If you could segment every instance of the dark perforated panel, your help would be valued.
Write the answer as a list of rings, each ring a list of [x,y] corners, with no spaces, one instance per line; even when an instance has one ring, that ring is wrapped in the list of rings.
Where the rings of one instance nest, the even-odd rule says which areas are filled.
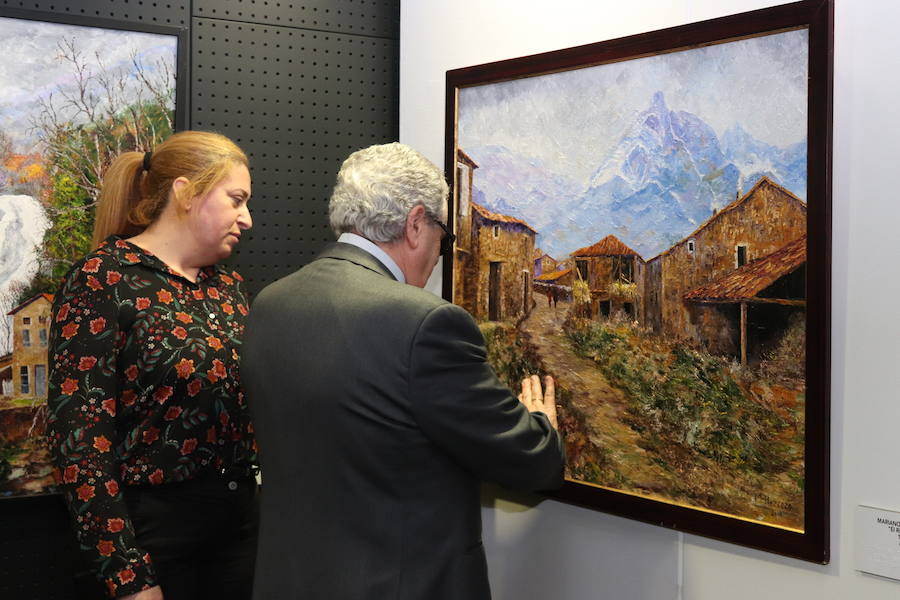
[[[255,227],[245,236],[231,262],[243,273],[251,292],[307,263],[333,236],[327,226],[327,202],[339,164],[351,151],[376,143],[396,140],[398,131],[397,40],[393,40],[196,18],[192,27],[193,69],[192,127],[218,131],[236,140],[250,155],[253,179],[253,198],[250,203]]]
[[[0,6],[11,8],[32,10],[65,15],[73,15],[142,23],[187,27],[190,19],[190,2],[186,0],[33,0],[0,0]]]
[[[397,39],[399,35],[399,0],[313,0],[297,1],[283,0],[279,1],[263,0],[194,0],[194,16],[239,21],[369,36],[385,37]]]

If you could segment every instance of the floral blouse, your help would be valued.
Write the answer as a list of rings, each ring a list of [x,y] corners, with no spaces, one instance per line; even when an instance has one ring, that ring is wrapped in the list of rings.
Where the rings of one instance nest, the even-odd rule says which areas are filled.
[[[216,468],[256,463],[255,443],[239,380],[239,352],[248,309],[239,274],[216,267],[203,268],[195,284],[172,270],[152,254],[113,235],[71,269],[55,299],[50,333],[48,437],[60,487],[69,505],[80,546],[114,597],[133,593],[157,584],[150,556],[138,546],[122,494],[123,486],[156,485],[187,480]]]

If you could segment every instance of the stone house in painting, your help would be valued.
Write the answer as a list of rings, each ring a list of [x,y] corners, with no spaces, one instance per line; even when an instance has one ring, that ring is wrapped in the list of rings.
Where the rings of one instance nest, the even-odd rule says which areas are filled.
[[[473,274],[476,262],[473,255],[472,222],[472,189],[475,169],[479,166],[463,151],[457,148],[456,163],[453,225],[456,238],[454,246],[453,277],[453,302],[466,308],[474,316],[474,301],[477,295]],[[469,277],[465,277],[468,271]]]
[[[536,249],[534,255],[534,276],[538,277],[546,273],[552,273],[558,270],[558,261],[549,255],[538,249]]]
[[[773,327],[799,306],[798,286],[805,282],[806,204],[783,187],[764,177],[745,194],[714,214],[692,233],[661,254],[647,261],[645,278],[645,324],[668,337],[689,340],[702,344],[709,352],[747,358],[747,339],[753,339],[753,327]],[[785,296],[782,303],[765,300],[771,294]]]
[[[573,279],[580,279],[587,282],[591,293],[591,315],[595,317],[609,317],[618,313],[630,319],[642,321],[644,312],[643,306],[644,286],[644,261],[638,253],[626,245],[614,235],[608,235],[595,244],[577,250],[571,253],[574,262]]]
[[[454,252],[453,281],[453,301],[466,309],[479,321],[516,319],[531,310],[532,303],[532,286],[536,231],[523,220],[490,211],[474,202],[472,196],[475,169],[479,167],[464,151],[457,149],[454,224],[457,239]]]
[[[11,353],[0,356],[0,397],[9,397],[13,395],[12,366],[12,354]]]
[[[776,251],[746,264],[718,279],[688,292],[684,301],[699,314],[706,312],[725,317],[730,321],[725,331],[730,333],[732,339],[726,340],[724,350],[739,357],[742,364],[762,358],[767,350],[774,349],[782,332],[789,326],[792,315],[805,312],[806,302],[806,275],[807,237],[803,236]],[[710,329],[706,322],[716,323],[717,318],[700,319],[700,334],[704,340],[717,340],[718,331]]]
[[[53,298],[52,294],[39,294],[12,309],[7,315],[13,317],[13,342],[11,368],[12,372],[12,395],[18,397],[46,398],[47,394],[49,322]]]
[[[524,221],[513,217],[492,212],[472,202],[472,249],[471,264],[474,268],[474,297],[464,300],[473,307],[472,313],[476,319],[496,321],[514,319],[530,311],[532,304],[533,255],[536,231]],[[469,277],[472,271],[466,271],[465,278]]]

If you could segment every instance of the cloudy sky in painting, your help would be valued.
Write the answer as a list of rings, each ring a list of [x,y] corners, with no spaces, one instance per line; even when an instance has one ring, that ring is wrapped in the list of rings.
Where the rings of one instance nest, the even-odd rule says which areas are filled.
[[[34,112],[37,108],[36,97],[46,98],[51,92],[58,97],[58,89],[70,86],[73,79],[72,65],[59,60],[58,44],[61,39],[75,39],[77,46],[92,70],[98,69],[97,54],[101,57],[105,67],[115,69],[121,67],[131,71],[131,54],[133,50],[148,70],[158,59],[163,58],[172,66],[176,52],[176,39],[172,36],[66,25],[0,17],[0,50],[4,58],[0,64],[0,129],[11,135],[18,144],[27,144],[30,137],[28,133]]]
[[[739,124],[756,139],[781,147],[806,139],[808,42],[808,30],[801,30],[553,74],[460,89],[458,131],[460,148],[497,144],[544,161],[557,172],[577,180],[585,180],[632,125],[637,114],[649,107],[654,93],[661,90],[669,110],[691,112],[709,124],[720,138],[729,127]]]

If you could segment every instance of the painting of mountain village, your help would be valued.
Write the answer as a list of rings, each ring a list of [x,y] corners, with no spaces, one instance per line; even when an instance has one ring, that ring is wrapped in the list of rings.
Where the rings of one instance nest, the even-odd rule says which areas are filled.
[[[44,438],[47,414],[48,334],[54,292],[71,264],[90,250],[94,210],[101,174],[119,151],[148,149],[173,131],[177,42],[175,36],[45,22],[0,16],[0,47],[6,60],[0,68],[0,316],[0,498],[26,496],[54,491],[54,481]]]
[[[585,484],[794,531],[804,529],[804,486],[807,206],[821,199],[807,197],[808,30],[799,29],[636,59],[460,88],[457,99],[453,217],[457,238],[452,267],[452,299],[476,317],[488,345],[489,361],[514,389],[523,374],[540,371],[555,376],[560,419],[567,450],[567,478]]]

